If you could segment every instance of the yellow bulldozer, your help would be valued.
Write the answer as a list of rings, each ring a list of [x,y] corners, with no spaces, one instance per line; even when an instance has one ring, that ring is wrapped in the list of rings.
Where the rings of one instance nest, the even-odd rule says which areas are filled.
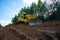
[[[33,14],[29,14],[25,12],[20,12],[18,15],[18,22],[25,23],[26,24],[30,22],[32,20],[36,19],[36,16]]]

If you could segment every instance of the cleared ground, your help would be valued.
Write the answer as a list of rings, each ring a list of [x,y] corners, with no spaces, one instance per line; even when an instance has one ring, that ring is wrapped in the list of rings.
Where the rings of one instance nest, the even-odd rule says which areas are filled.
[[[31,25],[18,24],[14,25],[14,24],[7,25],[6,27],[2,28],[0,28],[0,40],[60,40],[60,21],[50,21],[48,22],[41,22],[41,24],[30,26]]]

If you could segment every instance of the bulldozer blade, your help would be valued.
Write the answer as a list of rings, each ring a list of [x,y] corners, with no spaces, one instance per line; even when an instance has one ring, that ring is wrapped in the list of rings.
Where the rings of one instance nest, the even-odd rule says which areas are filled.
[[[38,21],[35,20],[31,20],[29,23],[29,25],[37,25],[41,24],[41,22],[37,20]]]

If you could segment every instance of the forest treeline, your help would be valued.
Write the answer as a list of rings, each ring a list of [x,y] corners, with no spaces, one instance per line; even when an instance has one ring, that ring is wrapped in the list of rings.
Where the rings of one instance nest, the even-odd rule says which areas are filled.
[[[12,19],[12,23],[17,23],[18,21],[18,17],[20,14],[19,13],[24,12],[28,14],[38,14],[37,19],[43,21],[60,21],[60,2],[58,1],[54,1],[52,4],[48,5],[45,1],[44,3],[40,0],[38,0],[38,3],[36,5],[34,2],[30,5],[32,6],[26,6],[28,7],[21,8],[20,12],[17,14],[19,15],[15,15]]]

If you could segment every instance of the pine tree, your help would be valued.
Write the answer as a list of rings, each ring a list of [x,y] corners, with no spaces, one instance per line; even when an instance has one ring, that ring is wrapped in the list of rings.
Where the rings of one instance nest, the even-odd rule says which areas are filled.
[[[41,9],[43,4],[41,0],[38,0],[38,12],[41,12]]]
[[[12,23],[14,24],[18,22],[18,16],[16,14],[14,18],[12,18]]]

